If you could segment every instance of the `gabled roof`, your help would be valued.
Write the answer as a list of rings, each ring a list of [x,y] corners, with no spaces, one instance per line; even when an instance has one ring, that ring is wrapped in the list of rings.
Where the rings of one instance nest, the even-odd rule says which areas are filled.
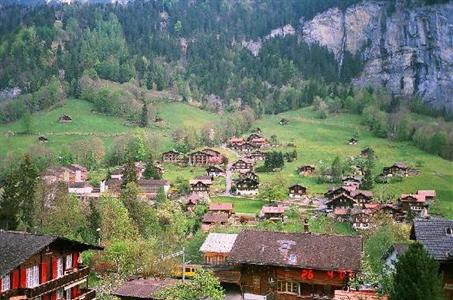
[[[307,268],[318,270],[336,270],[341,269],[357,271],[361,269],[362,247],[362,238],[359,236],[345,236],[307,233],[290,233],[263,231],[247,230],[241,232],[238,236],[234,245],[229,255],[229,260],[237,263],[257,265],[284,266],[290,267]]]
[[[351,196],[354,197],[358,196],[360,194],[368,198],[372,198],[373,196],[373,192],[368,190],[356,190],[351,192]]]
[[[285,208],[281,206],[263,206],[261,210],[261,213],[264,214],[283,214],[285,212]]]
[[[437,218],[433,218],[429,219],[416,219],[413,224],[411,231],[411,238],[416,240],[422,244],[433,258],[440,262],[453,260],[453,236],[447,235],[447,228],[453,228],[453,220]]]
[[[300,184],[294,184],[290,186],[289,185],[289,189],[296,188],[294,187],[299,187],[305,189],[306,191],[306,187],[305,187]]]
[[[400,201],[405,202],[410,202],[412,198],[414,201],[422,203],[426,201],[425,196],[416,194],[401,194],[400,199]]]
[[[168,154],[174,154],[179,155],[183,154],[179,152],[173,149],[162,153],[163,155]]]
[[[141,279],[131,280],[126,282],[118,288],[112,292],[113,296],[121,297],[125,297],[145,299],[162,299],[160,298],[156,298],[156,294],[161,290],[177,283],[176,279],[167,278],[163,279],[157,278],[151,278],[147,279]]]
[[[200,252],[206,252],[225,253],[229,253],[231,250],[238,235],[236,234],[211,233],[209,233],[209,234],[200,248]]]
[[[6,231],[0,230],[0,276],[3,276],[19,266],[32,256],[54,243],[68,247],[76,248],[79,251],[83,251],[91,249],[96,249],[101,250],[104,248],[83,243],[52,235],[48,235],[32,234],[24,232],[12,231]]]
[[[429,197],[436,197],[436,191],[434,190],[418,190],[417,193],[417,195],[423,196],[424,198]]]
[[[208,212],[208,213],[204,215],[202,219],[202,223],[224,223],[228,222],[228,215],[225,213],[218,213]]]
[[[78,164],[72,164],[66,167],[72,171],[79,171],[86,172],[87,170],[87,168],[82,166]]]

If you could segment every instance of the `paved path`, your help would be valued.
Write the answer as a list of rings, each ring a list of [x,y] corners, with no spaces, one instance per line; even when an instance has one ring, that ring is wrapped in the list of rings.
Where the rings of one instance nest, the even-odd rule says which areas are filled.
[[[226,172],[226,184],[225,195],[227,196],[231,196],[232,178],[232,174],[231,167],[232,163],[230,163],[227,165]]]

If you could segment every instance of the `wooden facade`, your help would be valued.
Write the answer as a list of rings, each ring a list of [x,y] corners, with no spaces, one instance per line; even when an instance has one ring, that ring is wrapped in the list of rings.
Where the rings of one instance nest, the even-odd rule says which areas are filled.
[[[315,170],[315,167],[311,165],[305,165],[300,167],[299,167],[297,171],[301,176],[308,176],[312,175]]]
[[[164,152],[162,155],[162,160],[163,162],[176,163],[181,162],[183,159],[183,155],[180,153],[174,150],[169,150],[171,151]]]
[[[306,187],[303,186],[299,184],[296,184],[289,187],[289,197],[292,198],[302,198],[305,194],[306,196]]]
[[[253,162],[250,161],[245,159],[240,159],[238,160],[232,164],[230,169],[233,171],[244,172],[252,171],[253,169]]]
[[[327,207],[333,209],[340,208],[345,209],[355,207],[353,206],[357,203],[356,202],[353,198],[346,194],[341,194],[337,196],[333,198],[333,199],[326,203]]]
[[[189,164],[193,166],[206,166],[210,164],[210,160],[214,156],[203,151],[195,151],[197,152],[190,153],[189,156]]]
[[[236,193],[239,195],[249,196],[256,195],[258,192],[259,182],[250,178],[245,178],[237,181],[235,185],[236,187]]]

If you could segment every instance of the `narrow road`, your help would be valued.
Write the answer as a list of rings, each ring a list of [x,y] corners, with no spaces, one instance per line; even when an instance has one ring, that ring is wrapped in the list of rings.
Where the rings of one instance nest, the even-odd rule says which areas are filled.
[[[227,196],[231,196],[232,178],[232,173],[231,169],[232,163],[230,163],[227,165],[226,172],[226,184],[225,195]]]

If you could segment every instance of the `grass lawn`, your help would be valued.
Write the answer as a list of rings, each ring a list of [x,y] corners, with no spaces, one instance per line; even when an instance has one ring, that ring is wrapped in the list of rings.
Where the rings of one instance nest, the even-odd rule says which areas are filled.
[[[379,198],[390,194],[394,200],[402,193],[414,193],[418,189],[435,189],[439,198],[430,212],[440,214],[446,217],[453,218],[453,162],[448,161],[420,150],[408,142],[396,142],[374,137],[360,122],[360,116],[344,114],[330,116],[324,120],[314,118],[311,108],[306,108],[289,112],[273,116],[267,116],[257,121],[255,127],[261,128],[264,135],[268,137],[276,135],[280,144],[295,143],[298,154],[297,162],[286,163],[282,171],[278,173],[259,173],[262,182],[272,182],[277,175],[289,186],[294,183],[300,183],[308,187],[308,192],[312,194],[324,193],[330,185],[317,183],[316,177],[301,177],[296,172],[296,168],[303,164],[312,164],[319,168],[323,164],[329,166],[337,154],[343,159],[360,155],[360,150],[366,147],[372,147],[375,151],[378,158],[375,169],[376,175],[381,171],[383,167],[400,161],[416,167],[422,172],[419,176],[406,178],[401,182],[383,185],[375,185],[374,193]],[[355,131],[359,132],[359,144],[353,146],[347,144],[348,139],[352,137]],[[290,121],[286,127],[278,125],[279,120],[284,117]],[[293,151],[294,148],[281,147],[282,151]]]
[[[234,212],[236,213],[257,214],[265,203],[261,200],[250,199],[246,198],[234,197],[222,196],[218,196],[216,197],[212,197],[211,199],[211,203],[231,203],[233,204]]]

